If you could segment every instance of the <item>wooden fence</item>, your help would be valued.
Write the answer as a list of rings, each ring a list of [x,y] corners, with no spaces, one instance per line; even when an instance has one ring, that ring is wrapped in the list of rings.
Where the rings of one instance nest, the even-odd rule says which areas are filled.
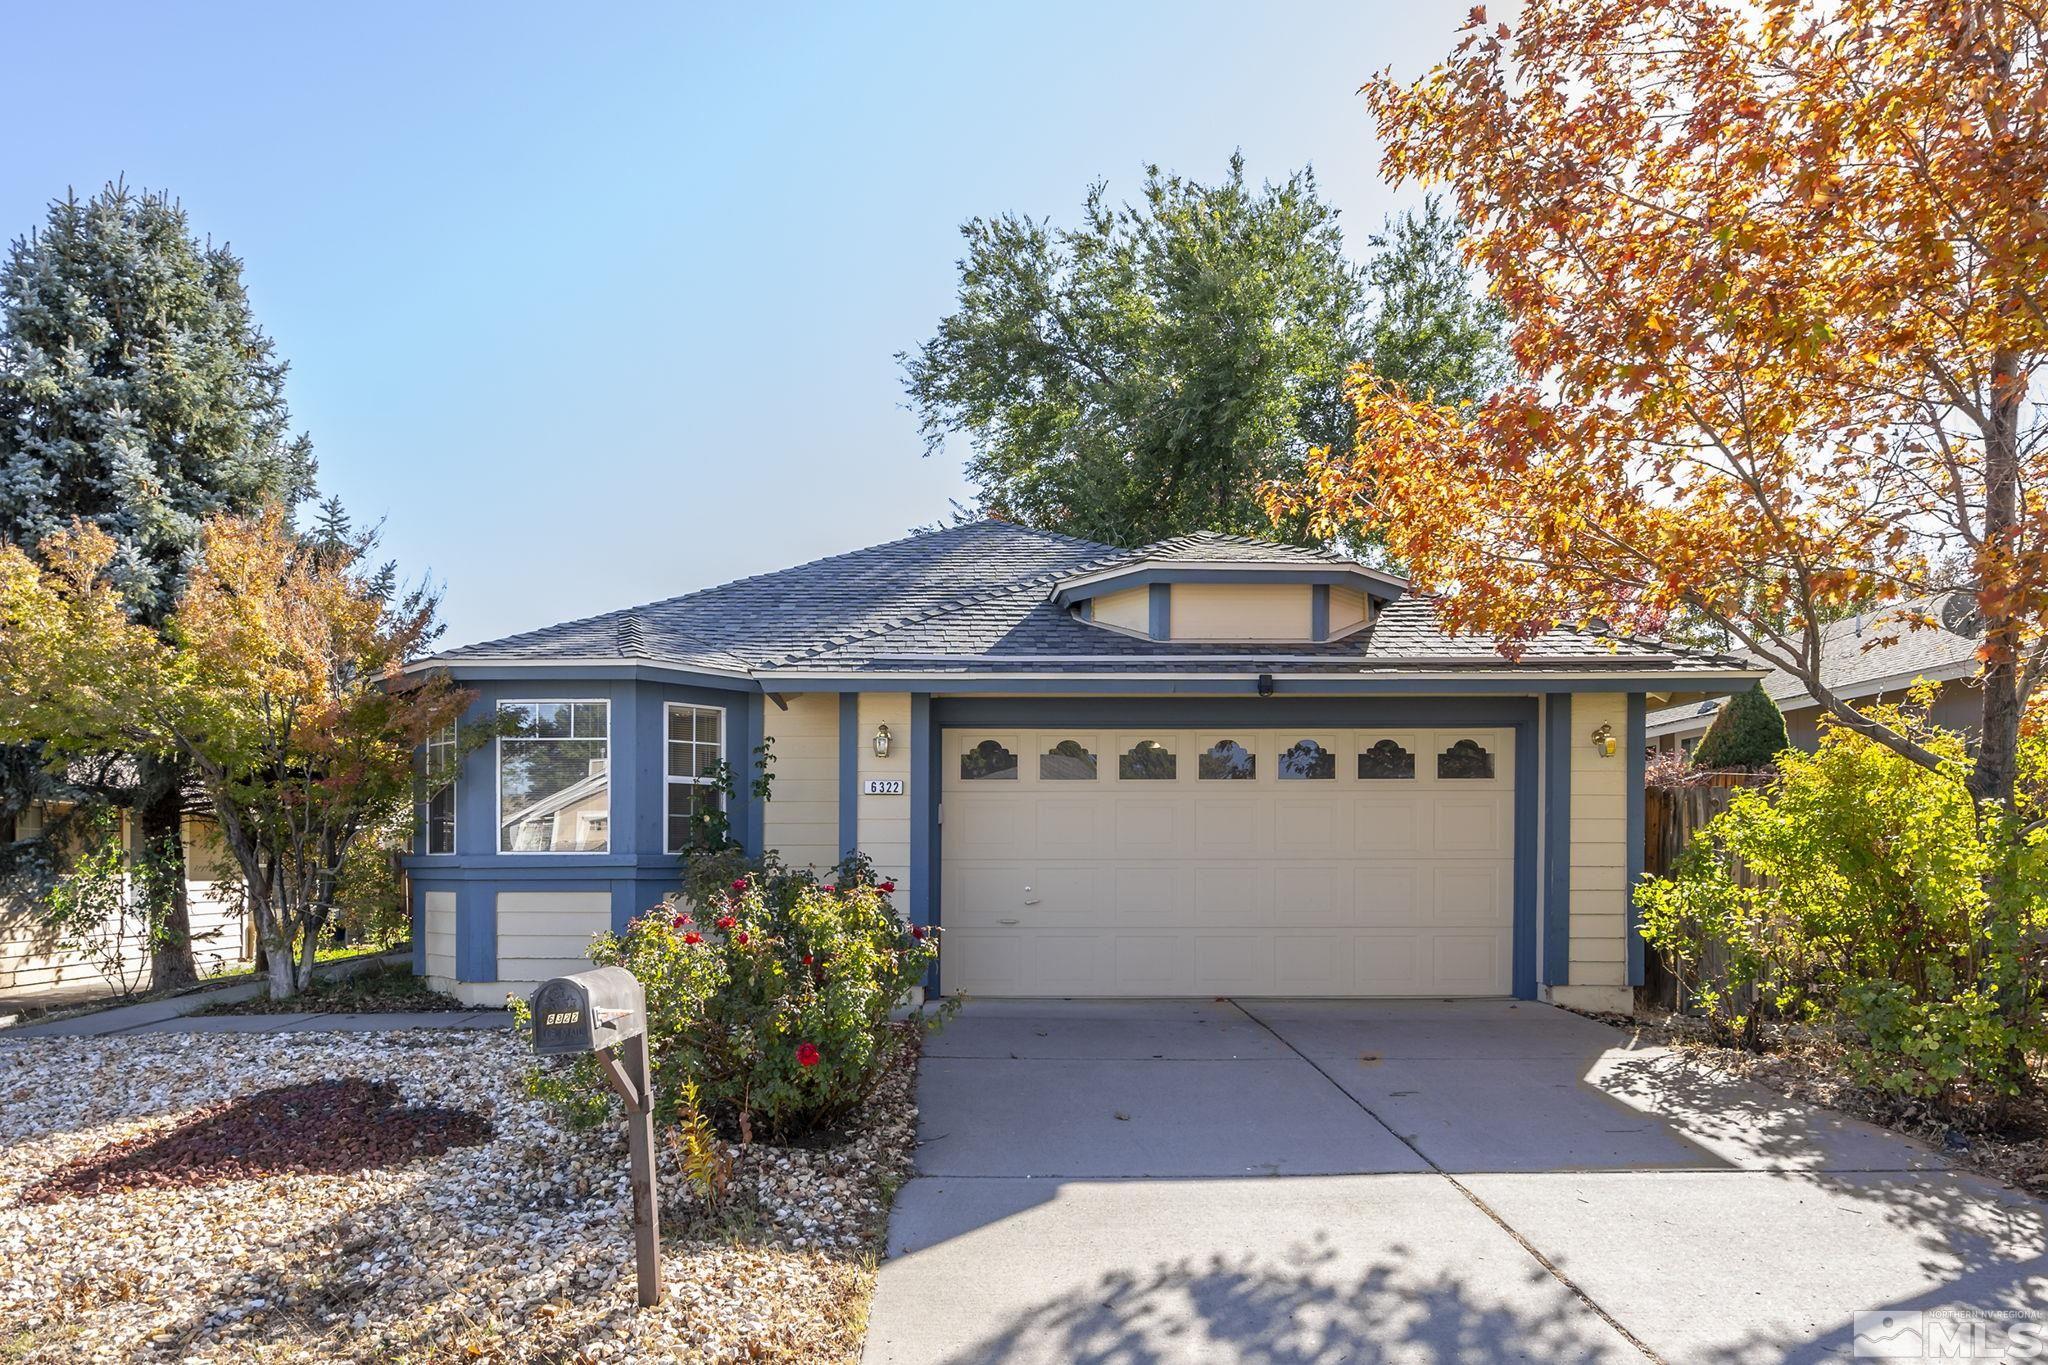
[[[1680,786],[1651,786],[1645,791],[1644,868],[1646,875],[1667,875],[1697,833],[1730,806],[1736,788],[1763,786],[1770,780],[1767,774],[1729,773],[1706,774],[1703,780]],[[1644,991],[1649,1001],[1667,1010],[1680,1008],[1679,982],[1653,945],[1646,945]],[[1724,955],[1710,950],[1697,968],[1701,977],[1711,979],[1719,974]],[[1731,870],[1739,884],[1754,884],[1757,879],[1739,864]]]

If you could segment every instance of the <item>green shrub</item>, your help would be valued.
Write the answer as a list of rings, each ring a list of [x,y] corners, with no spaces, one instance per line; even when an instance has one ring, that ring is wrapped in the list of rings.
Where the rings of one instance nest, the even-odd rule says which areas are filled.
[[[1789,745],[1783,714],[1759,683],[1747,691],[1733,695],[1722,707],[1692,756],[1696,767],[1726,769],[1761,769],[1769,766]]]
[[[594,963],[627,967],[645,987],[658,1120],[671,1125],[681,1117],[686,1083],[694,1084],[703,1110],[722,1131],[741,1140],[789,1141],[829,1129],[847,1118],[873,1092],[907,1037],[888,1017],[937,959],[937,931],[908,924],[890,902],[893,884],[860,877],[865,860],[849,861],[850,880],[826,882],[778,867],[737,876],[714,894],[701,893],[694,905],[679,895],[592,946]],[[595,1123],[607,1113],[607,1090],[596,1062],[588,1057],[533,1073],[533,1091],[560,1104],[575,1123]]]
[[[1925,723],[1925,689],[1910,708],[1879,708],[1880,717],[1947,760],[1936,772],[1843,728],[1824,725],[1817,753],[1780,753],[1777,775],[1766,788],[1736,790],[1729,808],[1704,829],[1669,878],[1649,878],[1636,891],[1645,934],[1697,988],[1696,999],[1712,1020],[1754,1044],[1762,1015],[1841,1025],[1865,1081],[1890,1091],[1955,1105],[2013,1094],[2029,1082],[2028,1058],[2048,1043],[2041,986],[2048,917],[2047,836],[1971,799],[1963,739]],[[2034,738],[2023,753],[2022,779],[2031,791],[2042,777],[2041,742]]]

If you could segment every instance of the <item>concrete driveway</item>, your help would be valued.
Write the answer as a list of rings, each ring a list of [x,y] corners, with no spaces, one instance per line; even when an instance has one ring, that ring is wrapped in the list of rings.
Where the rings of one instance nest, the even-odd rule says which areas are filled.
[[[929,1044],[922,1069],[919,1174],[898,1194],[863,1358],[868,1362],[1100,1362],[1575,1361],[1760,1362],[1853,1359],[1859,1326],[1907,1345],[1917,1322],[1932,1349],[1956,1331],[1983,1356],[2021,1318],[2048,1324],[2048,1206],[1948,1166],[1937,1153],[1858,1122],[1705,1072],[1611,1027],[1542,1005],[1506,1002],[1245,1001],[975,1002]]]

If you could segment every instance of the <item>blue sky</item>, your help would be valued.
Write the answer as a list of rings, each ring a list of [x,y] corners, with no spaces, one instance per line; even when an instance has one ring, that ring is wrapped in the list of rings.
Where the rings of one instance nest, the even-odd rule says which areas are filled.
[[[9,100],[35,124],[0,160],[0,229],[16,237],[69,185],[85,191],[116,175],[181,196],[196,226],[240,252],[261,320],[293,367],[289,391],[298,424],[313,435],[325,488],[383,529],[405,572],[446,582],[447,644],[472,641],[647,600],[901,535],[969,496],[955,455],[923,459],[893,356],[923,340],[952,303],[961,221],[1007,209],[1072,222],[1089,180],[1134,194],[1146,161],[1206,180],[1240,147],[1256,179],[1312,163],[1358,254],[1384,214],[1417,198],[1385,188],[1357,87],[1378,67],[1414,75],[1447,53],[1466,3],[1090,4],[918,6],[32,6],[10,21]]]

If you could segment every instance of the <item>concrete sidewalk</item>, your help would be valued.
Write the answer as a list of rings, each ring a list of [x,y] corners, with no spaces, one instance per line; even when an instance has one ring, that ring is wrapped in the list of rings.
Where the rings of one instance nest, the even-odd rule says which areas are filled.
[[[1526,1001],[976,1001],[929,1043],[921,1070],[918,1174],[898,1193],[866,1342],[866,1364],[1107,1361],[1309,1365],[1345,1361],[1804,1362],[1856,1359],[1859,1315],[1974,1323],[1996,1334],[2015,1322],[2048,1324],[2048,1205],[1967,1172],[1911,1140],[1713,1072],[1607,1025]]]

